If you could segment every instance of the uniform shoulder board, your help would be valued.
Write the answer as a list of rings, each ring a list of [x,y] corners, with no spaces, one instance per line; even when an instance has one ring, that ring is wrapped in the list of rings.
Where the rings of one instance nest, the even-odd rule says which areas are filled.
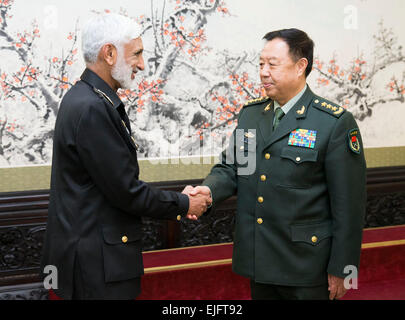
[[[336,117],[337,118],[339,118],[345,113],[346,109],[340,106],[338,106],[332,103],[331,102],[319,97],[314,100],[312,105],[318,109],[328,113]]]
[[[94,87],[93,89],[101,98],[106,100],[107,101],[113,106],[114,106],[114,104],[110,98],[102,91]]]
[[[270,100],[270,98],[266,97],[259,97],[261,98],[251,100],[247,102],[244,106],[244,107],[248,107],[254,105],[266,102]]]

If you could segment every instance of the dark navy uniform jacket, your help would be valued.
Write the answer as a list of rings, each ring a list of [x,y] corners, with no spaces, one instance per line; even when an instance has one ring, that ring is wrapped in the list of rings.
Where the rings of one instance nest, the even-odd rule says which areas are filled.
[[[259,99],[247,104],[240,112],[237,130],[242,130],[242,134],[235,132],[233,136],[234,141],[222,155],[222,161],[213,168],[203,184],[211,188],[214,206],[232,195],[237,195],[237,210],[234,242],[233,271],[261,283],[295,286],[315,286],[327,283],[327,273],[343,278],[352,273],[345,267],[359,266],[366,197],[366,166],[360,132],[352,113],[314,94],[308,87],[304,94],[296,104],[284,117],[277,128],[273,131],[274,108],[271,99]],[[240,171],[248,165],[239,159],[255,154],[255,169],[251,174]]]
[[[163,219],[176,219],[187,214],[189,206],[188,196],[182,194],[153,188],[139,179],[139,168],[137,158],[137,146],[131,135],[131,129],[123,104],[115,92],[100,78],[87,68],[78,83],[66,94],[62,101],[55,126],[49,211],[47,229],[42,262],[42,271],[46,265],[56,265],[58,272],[58,290],[54,290],[59,297],[66,299],[72,298],[75,281],[84,291],[84,299],[134,299],[140,292],[140,278],[143,274],[142,249],[142,228],[141,217],[149,217]]]

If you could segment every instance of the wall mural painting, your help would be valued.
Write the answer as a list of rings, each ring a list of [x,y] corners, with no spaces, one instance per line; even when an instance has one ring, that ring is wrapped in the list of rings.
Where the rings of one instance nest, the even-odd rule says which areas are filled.
[[[247,47],[239,51],[224,49],[209,41],[207,30],[213,17],[227,23],[227,19],[239,19],[232,12],[233,1],[211,0],[157,0],[148,2],[149,8],[143,12],[122,7],[118,10],[110,10],[130,17],[142,25],[146,68],[135,90],[120,91],[119,95],[126,105],[137,143],[141,146],[140,158],[158,158],[202,155],[218,155],[235,127],[238,113],[246,101],[263,96],[258,74],[258,62],[260,49]],[[13,10],[19,0],[0,0],[0,167],[46,165],[52,162],[52,137],[60,99],[78,79],[84,67],[80,46],[80,18],[71,17],[72,29],[66,32],[63,39],[52,43],[51,54],[47,55],[47,50],[37,44],[42,38],[41,25],[36,17],[32,17],[29,27],[20,27],[19,11]],[[350,63],[340,63],[338,51],[330,57],[318,51],[314,64],[314,69],[309,82],[315,92],[345,107],[354,114],[360,125],[374,116],[373,110],[378,106],[397,102],[403,107],[405,91],[405,58],[403,48],[392,29],[380,20],[377,33],[369,35],[373,42],[373,48],[366,48],[367,52],[353,56]],[[92,9],[93,14],[108,13],[110,9]],[[365,142],[369,133],[368,126],[363,133]],[[132,16],[131,12],[137,12],[137,16]]]

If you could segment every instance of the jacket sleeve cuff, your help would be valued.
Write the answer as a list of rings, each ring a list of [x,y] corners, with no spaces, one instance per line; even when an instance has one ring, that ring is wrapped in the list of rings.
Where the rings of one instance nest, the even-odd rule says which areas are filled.
[[[189,210],[189,198],[187,195],[179,193],[179,204],[178,202],[179,209],[178,214],[182,217],[186,217],[187,214]]]
[[[212,201],[211,203],[207,208],[207,209],[211,209],[213,205],[213,198],[212,194],[211,189],[208,185],[207,188],[209,189],[210,193],[210,197]]]

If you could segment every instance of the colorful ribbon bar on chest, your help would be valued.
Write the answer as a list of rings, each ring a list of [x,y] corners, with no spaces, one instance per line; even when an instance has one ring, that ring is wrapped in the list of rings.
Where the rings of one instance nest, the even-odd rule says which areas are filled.
[[[311,149],[315,148],[316,139],[317,135],[317,131],[310,130],[304,129],[297,129],[291,133],[289,138],[288,145],[293,146],[308,148],[312,148]]]

